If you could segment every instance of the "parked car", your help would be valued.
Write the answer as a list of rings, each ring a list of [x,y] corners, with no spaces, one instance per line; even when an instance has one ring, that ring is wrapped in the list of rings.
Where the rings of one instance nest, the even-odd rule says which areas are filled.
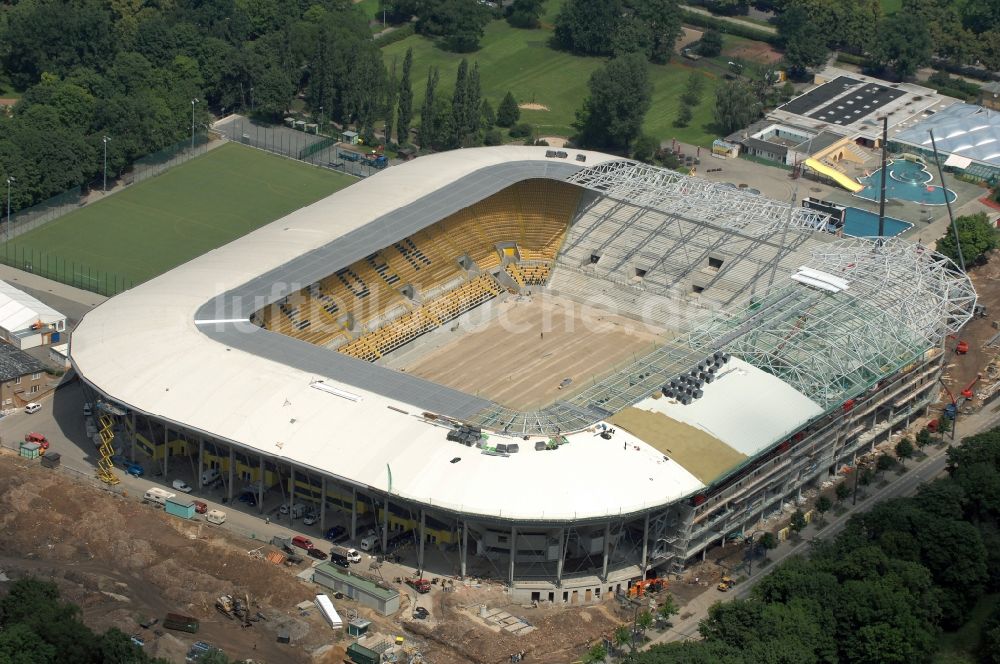
[[[239,502],[247,503],[251,507],[257,505],[257,499],[255,493],[251,491],[244,491],[239,497]]]
[[[208,510],[208,506],[204,501],[194,500],[195,509],[196,513],[201,514],[205,514]]]
[[[192,487],[182,480],[178,479],[174,479],[172,483],[172,487],[176,490],[186,493],[190,493],[192,491]]]
[[[309,513],[303,520],[303,524],[307,526],[313,525],[317,522],[318,518],[315,514]]]
[[[347,534],[346,527],[337,525],[328,529],[324,535],[324,539],[334,542],[336,542],[342,539],[346,539]]]
[[[292,544],[297,547],[304,549],[308,551],[314,548],[312,541],[308,537],[297,535],[292,538]]]
[[[325,552],[317,548],[308,549],[307,553],[309,556],[319,560],[327,560],[328,556]]]
[[[124,464],[124,469],[126,473],[135,477],[142,477],[144,474],[144,470],[142,466],[138,464],[127,462],[129,463]]]
[[[30,414],[38,412],[41,408],[41,404],[34,402],[29,402],[25,407],[24,412]]]
[[[426,608],[417,606],[413,613],[413,618],[422,620],[427,618],[430,614]]]

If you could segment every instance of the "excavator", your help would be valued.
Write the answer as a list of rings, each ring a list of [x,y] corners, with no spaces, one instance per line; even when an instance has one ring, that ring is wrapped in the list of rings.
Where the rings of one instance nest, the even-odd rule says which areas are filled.
[[[661,578],[652,578],[638,581],[631,586],[628,593],[630,597],[642,597],[650,593],[655,593],[665,589],[668,585],[668,580]]]

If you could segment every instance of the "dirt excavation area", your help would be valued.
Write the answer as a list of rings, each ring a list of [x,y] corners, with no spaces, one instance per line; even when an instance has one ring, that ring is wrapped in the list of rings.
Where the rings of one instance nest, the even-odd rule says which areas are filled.
[[[30,575],[56,581],[63,598],[81,607],[83,621],[98,633],[114,627],[143,639],[147,653],[181,663],[194,641],[203,641],[222,649],[230,658],[272,663],[340,664],[353,637],[330,628],[310,602],[324,589],[299,576],[309,576],[309,562],[289,567],[258,558],[274,548],[199,521],[185,521],[141,502],[140,496],[110,492],[66,472],[40,467],[37,460],[21,459],[6,451],[0,453],[0,581],[0,594],[6,592],[7,581]],[[394,643],[399,636],[405,639],[395,661],[413,664],[506,663],[512,653],[524,651],[528,662],[574,662],[599,638],[630,618],[613,602],[583,607],[513,605],[503,586],[472,579],[435,583],[429,595],[419,595],[419,605],[431,611],[424,621],[412,617],[418,596],[388,574],[384,579],[402,592],[400,613],[386,618],[350,599],[330,596],[345,622],[355,616],[368,620],[376,642]],[[263,615],[245,627],[215,609],[216,598],[226,594],[250,600],[251,613]],[[536,628],[518,636],[479,616],[484,605],[494,612],[501,610]],[[162,628],[166,613],[190,614],[201,622],[197,635]],[[290,644],[277,642],[282,631],[290,637]],[[145,629],[141,625],[154,617],[159,623]]]

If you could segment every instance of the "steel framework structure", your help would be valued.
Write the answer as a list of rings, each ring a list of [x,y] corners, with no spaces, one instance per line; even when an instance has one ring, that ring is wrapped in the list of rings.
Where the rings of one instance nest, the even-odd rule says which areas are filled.
[[[641,357],[573,397],[537,411],[517,411],[495,403],[474,421],[482,427],[515,435],[550,435],[582,429],[650,396],[664,384],[716,350],[724,350],[784,380],[806,396],[827,408],[860,394],[886,376],[912,362],[970,320],[977,297],[970,280],[946,258],[923,247],[894,238],[850,238],[822,245],[813,251],[807,267],[848,280],[848,288],[834,293],[802,284],[786,275],[764,294],[690,324],[687,333]]]
[[[819,404],[829,407],[859,394],[883,378],[918,358],[970,320],[977,297],[970,280],[944,257],[921,246],[895,238],[851,238],[815,249],[807,266],[849,281],[848,289],[832,292],[811,288],[788,280],[759,300],[748,299],[741,308],[719,317],[690,338],[693,347],[715,351],[720,336],[756,317],[757,323],[724,345],[727,351],[779,377]]]
[[[827,229],[830,219],[829,215],[805,208],[799,208],[733,187],[628,160],[617,160],[582,170],[569,177],[566,181],[600,193],[610,198],[634,205],[652,208],[668,214],[688,217],[754,237],[768,235],[784,227],[809,232]]]

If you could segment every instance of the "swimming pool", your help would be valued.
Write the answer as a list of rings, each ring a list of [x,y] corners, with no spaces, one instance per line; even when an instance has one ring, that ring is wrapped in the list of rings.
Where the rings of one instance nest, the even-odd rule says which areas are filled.
[[[878,214],[854,207],[846,207],[845,215],[844,234],[854,237],[873,237],[878,235]],[[884,222],[884,236],[891,237],[900,234],[912,227],[912,223],[886,216]]]
[[[957,197],[954,191],[946,190],[939,186],[929,184],[934,178],[923,163],[898,158],[887,165],[886,198],[913,202],[925,205],[946,205],[945,196],[942,192],[947,191],[948,202],[953,202]],[[880,195],[881,177],[880,168],[868,176],[857,179],[865,188],[853,195],[872,201],[878,201]]]

